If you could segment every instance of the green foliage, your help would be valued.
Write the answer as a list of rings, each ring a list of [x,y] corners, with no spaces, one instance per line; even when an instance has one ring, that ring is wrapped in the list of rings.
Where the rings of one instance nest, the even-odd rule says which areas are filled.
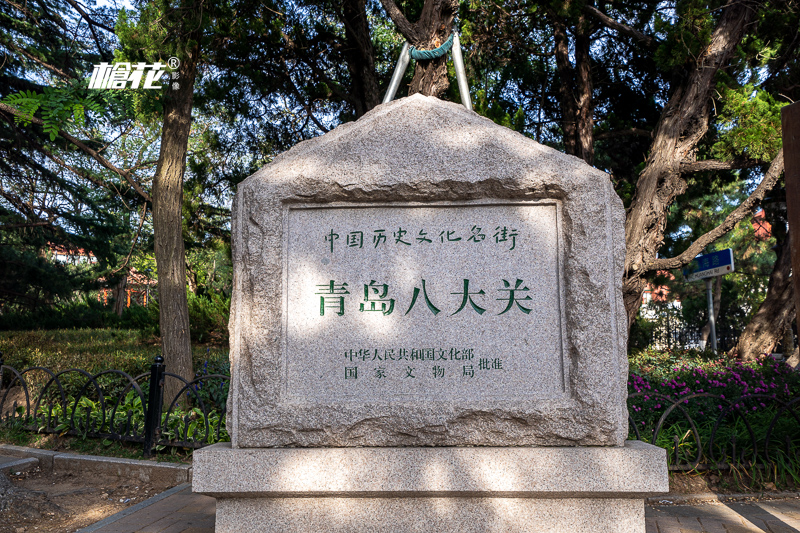
[[[628,353],[634,353],[646,349],[650,344],[657,325],[657,323],[641,316],[641,309],[630,329],[628,339]]]
[[[50,405],[41,405],[38,412],[29,420],[37,425],[37,432],[42,433],[48,430],[63,436],[72,430],[73,423],[78,430],[78,436],[85,438],[92,432],[107,428],[119,433],[143,434],[145,423],[145,407],[140,396],[135,390],[130,389],[121,400],[118,406],[114,393],[106,396],[104,405],[83,395],[76,403],[74,396],[69,396],[66,402],[55,401]],[[201,409],[195,406],[162,413],[160,439],[180,441],[186,436],[191,440],[198,440],[212,444],[218,442],[229,442],[230,438],[225,427],[222,413],[219,409],[210,408],[206,417]],[[166,449],[166,445],[156,445],[155,450],[160,451]],[[220,426],[219,440],[217,439],[216,430]],[[147,394],[145,387],[142,394]]]
[[[520,107],[512,114],[502,108],[497,100],[488,100],[486,90],[479,90],[476,94],[473,107],[475,112],[490,119],[495,123],[520,132],[524,131],[525,127],[525,116],[522,108]]]
[[[775,156],[781,147],[781,124],[780,109],[787,104],[778,101],[765,90],[755,88],[751,83],[736,89],[721,88],[723,107],[717,119],[721,133],[719,139],[714,145],[711,152],[713,157],[724,160],[729,160],[739,156],[761,161],[771,161]]]
[[[718,336],[738,334],[742,331],[766,294],[768,279],[776,257],[773,248],[777,239],[758,231],[764,219],[748,216],[731,231],[706,249],[704,253],[731,248],[734,254],[735,272],[722,278],[720,308],[717,324]],[[666,256],[677,256],[697,238],[719,225],[748,195],[752,186],[741,173],[717,173],[710,179],[706,174],[694,175],[689,180],[689,190],[681,208],[673,209],[668,220],[666,240],[661,253]],[[670,302],[679,301],[684,324],[696,328],[702,328],[708,320],[706,288],[703,282],[687,283],[681,271],[671,271],[671,276],[651,276],[651,283],[668,287]],[[780,223],[774,223],[771,230],[773,235],[781,230]]]
[[[119,327],[129,329],[137,329],[147,333],[157,333],[158,319],[158,305],[142,306],[133,306],[125,308],[121,317],[115,314],[110,307],[104,305],[95,298],[87,297],[64,301],[50,306],[43,306],[31,311],[23,310],[15,312],[8,312],[0,315],[0,331],[30,329],[34,324],[37,329],[46,330]]]
[[[66,129],[68,123],[73,122],[80,127],[84,127],[86,123],[85,111],[90,110],[98,115],[102,115],[109,106],[105,91],[88,91],[82,82],[63,84],[56,87],[46,86],[39,93],[29,90],[10,94],[5,97],[1,101],[18,110],[23,114],[14,116],[15,122],[26,126],[30,124],[38,111],[43,122],[42,128],[53,142],[58,136],[59,130]]]
[[[159,334],[159,314],[157,302],[153,301],[147,306],[134,305],[124,308],[122,315],[118,316],[111,308],[94,298],[85,297],[66,301],[50,306],[42,306],[34,310],[23,310],[0,314],[0,331],[8,331],[33,329],[49,331],[67,329],[92,329],[119,328],[125,330],[138,331],[138,337],[145,339],[157,338]],[[223,345],[227,343],[230,302],[230,295],[220,294],[210,291],[203,291],[202,295],[188,292],[190,329],[193,342]],[[224,283],[224,279],[217,282]]]
[[[657,12],[654,18],[654,28],[656,33],[664,36],[663,42],[658,48],[654,56],[655,62],[662,71],[668,71],[683,66],[689,61],[699,56],[710,41],[716,20],[715,15],[719,16],[721,2],[698,2],[694,0],[682,0],[675,3],[675,14],[671,16]]]
[[[15,422],[8,422],[0,425],[0,442],[16,445],[84,455],[91,455],[106,456],[142,460],[142,445],[138,443],[102,439],[82,438],[78,436],[46,434],[38,433],[27,430],[23,419],[19,419]],[[156,455],[151,459],[158,462],[168,462],[183,463],[191,459],[191,451],[184,455],[177,450],[177,453],[161,454]]]
[[[104,329],[74,329],[0,332],[0,351],[6,364],[21,369],[33,366],[44,366],[57,372],[71,368],[82,368],[91,373],[97,373],[110,368],[122,370],[133,376],[146,371],[152,363],[155,356],[160,354],[160,347],[156,344],[143,340],[140,332],[136,330],[106,328]],[[192,349],[195,369],[200,370],[205,362],[212,364],[227,360],[228,354],[227,348],[195,345]]]
[[[227,331],[231,301],[230,297],[220,296],[209,292],[207,296],[198,296],[190,292],[188,296],[191,341],[200,343],[205,342],[219,343],[227,340],[228,336]]]

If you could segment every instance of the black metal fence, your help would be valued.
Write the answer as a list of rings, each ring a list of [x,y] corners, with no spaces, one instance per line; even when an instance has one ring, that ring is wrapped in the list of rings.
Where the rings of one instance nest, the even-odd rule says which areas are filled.
[[[76,368],[56,373],[42,367],[34,367],[21,371],[0,362],[0,423],[16,424],[30,431],[101,438],[142,444],[144,456],[150,456],[155,450],[170,446],[197,448],[228,438],[225,428],[225,406],[229,376],[208,373],[190,381],[165,371],[162,357],[157,357],[149,372],[133,377],[119,370],[108,370],[94,375]],[[646,441],[668,449],[669,469],[678,471],[782,463],[797,464],[800,447],[800,397],[784,400],[765,394],[753,394],[730,399],[720,395],[704,393],[673,397],[657,393],[638,392],[628,396],[630,438]],[[165,402],[163,396],[166,379],[176,379],[182,384],[178,393]]]
[[[144,457],[150,457],[155,450],[170,446],[197,448],[228,438],[225,429],[226,401],[229,376],[217,374],[205,374],[191,381],[166,371],[161,356],[155,358],[150,371],[134,377],[120,370],[109,370],[94,374],[78,369],[70,369],[56,373],[44,367],[32,367],[21,371],[0,362],[0,422],[20,426],[28,430],[63,435],[76,435],[143,444]],[[177,380],[180,384],[177,395],[164,401],[164,386],[167,379]]]
[[[797,411],[800,406],[800,398],[781,399],[772,394],[750,394],[728,399],[722,394],[701,393],[673,396],[649,392],[639,392],[628,395],[630,437],[652,443],[667,449],[670,470],[682,471],[732,468],[771,465],[797,465],[800,448],[800,418]]]

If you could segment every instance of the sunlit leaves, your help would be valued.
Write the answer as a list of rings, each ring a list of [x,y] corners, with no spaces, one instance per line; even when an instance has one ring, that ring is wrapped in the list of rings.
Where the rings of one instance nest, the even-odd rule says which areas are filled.
[[[715,158],[729,160],[739,156],[761,161],[770,161],[774,158],[781,146],[781,126],[780,109],[787,104],[777,101],[772,95],[749,84],[737,89],[722,89],[723,106],[717,120],[720,125],[720,139],[713,145],[712,153]]]

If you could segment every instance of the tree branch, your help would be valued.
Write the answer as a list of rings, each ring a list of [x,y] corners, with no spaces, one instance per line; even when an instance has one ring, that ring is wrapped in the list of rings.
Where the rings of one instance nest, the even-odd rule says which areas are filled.
[[[380,0],[384,9],[397,27],[401,34],[412,44],[416,44],[419,40],[419,35],[414,26],[407,19],[399,9],[393,0]]]
[[[51,160],[60,166],[70,171],[76,175],[85,179],[98,187],[109,189],[109,186],[105,183],[92,177],[89,173],[76,168],[70,165],[58,157],[49,150],[26,134],[23,134],[26,140],[37,150],[38,150]]]
[[[653,137],[653,131],[633,127],[623,130],[605,132],[594,135],[594,140],[599,140],[618,137],[632,135],[636,135],[651,138]]]
[[[138,194],[148,202],[152,202],[152,198],[136,181],[130,173],[117,167],[100,154],[63,130],[59,130],[59,135],[80,149],[85,153],[94,159],[104,167],[116,173],[125,179]],[[14,108],[4,103],[0,102],[0,111],[4,111],[13,115],[22,117],[38,125],[43,125],[43,120],[26,115]]]
[[[783,150],[782,148],[773,161],[761,182],[749,197],[730,213],[720,225],[698,238],[681,254],[672,258],[656,259],[644,265],[644,271],[665,270],[679,268],[689,264],[704,248],[730,231],[756,207],[777,182],[783,172],[784,166]]]
[[[652,37],[644,34],[633,28],[625,24],[619,22],[611,18],[593,6],[587,4],[583,10],[610,28],[628,36],[643,44],[649,48],[653,48],[658,45],[658,41]]]
[[[90,25],[98,27],[112,33],[116,33],[114,29],[110,27],[96,21],[92,19],[86,11],[82,9],[80,5],[74,0],[67,0],[67,1]]]
[[[0,230],[5,230],[13,228],[22,228],[35,227],[48,226],[52,226],[51,222],[45,221],[28,223],[12,224],[4,224],[0,225]]]
[[[101,44],[98,36],[95,30],[95,26],[96,26],[109,32],[114,33],[113,29],[103,24],[97,22],[90,17],[88,13],[82,9],[78,3],[73,0],[67,0],[67,2],[75,8],[78,12],[88,23],[90,31],[97,46],[99,53],[104,61],[109,61],[109,59]]]
[[[680,163],[680,171],[682,174],[713,170],[732,170],[746,168],[751,168],[763,163],[758,161],[749,159],[737,159],[730,161],[707,160],[699,161],[685,161]]]
[[[113,275],[125,268],[128,264],[137,243],[141,234],[142,229],[147,213],[147,203],[144,203],[142,207],[142,212],[136,234],[134,240],[128,253],[122,265],[118,268],[112,271],[110,275]]]
[[[54,73],[66,79],[71,79],[75,77],[58,68],[43,61],[21,48],[11,43],[9,43],[3,40],[0,40],[0,44],[5,46],[12,50],[17,52]]]

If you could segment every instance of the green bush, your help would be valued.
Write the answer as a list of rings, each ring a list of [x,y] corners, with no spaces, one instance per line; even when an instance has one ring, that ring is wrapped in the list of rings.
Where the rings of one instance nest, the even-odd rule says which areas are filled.
[[[100,302],[87,297],[70,301],[63,302],[49,307],[41,307],[32,311],[13,311],[0,314],[0,330],[6,331],[13,330],[39,329],[43,330],[77,328],[103,328],[116,326],[121,319]]]
[[[199,296],[189,293],[188,298],[190,333],[192,341],[200,343],[227,343],[228,337],[228,324],[231,300],[229,297],[221,296],[209,292],[208,296]]]
[[[124,309],[121,316],[116,315],[109,306],[88,297],[30,311],[20,312],[9,312],[0,314],[0,331],[79,329],[95,329],[116,328],[140,331],[144,338],[160,336],[158,303],[154,300],[147,306],[134,305]],[[188,302],[191,340],[198,343],[226,344],[228,339],[228,323],[231,298],[210,293],[200,297],[190,292],[187,294]]]

